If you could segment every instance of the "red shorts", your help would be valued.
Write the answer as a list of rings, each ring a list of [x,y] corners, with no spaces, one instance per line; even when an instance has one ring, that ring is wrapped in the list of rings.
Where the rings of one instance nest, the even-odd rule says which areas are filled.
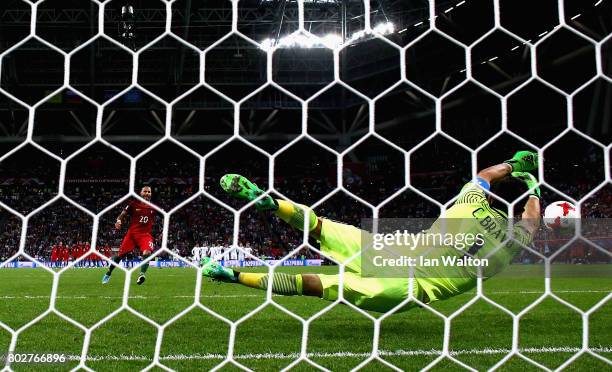
[[[147,252],[153,252],[153,239],[151,234],[145,233],[136,233],[128,230],[128,231],[123,240],[119,250],[119,255],[121,256],[131,252],[132,252],[137,245],[142,253]]]

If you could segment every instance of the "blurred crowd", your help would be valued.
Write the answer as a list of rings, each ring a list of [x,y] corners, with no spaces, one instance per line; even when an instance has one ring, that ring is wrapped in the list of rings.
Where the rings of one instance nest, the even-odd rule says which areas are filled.
[[[28,226],[24,251],[38,259],[58,263],[77,259],[83,255],[83,247],[88,247],[92,238],[93,218],[62,199],[31,217]],[[170,215],[168,235],[168,248],[176,254],[190,258],[193,247],[230,246],[234,243],[234,214],[210,198],[199,196]],[[294,230],[274,215],[249,208],[241,213],[237,238],[238,246],[252,248],[256,257],[280,258],[301,247],[296,256],[319,258],[318,254],[304,246],[303,234]],[[336,178],[332,169],[316,169],[296,176],[279,175],[274,183],[277,190],[298,203],[311,204],[334,191]],[[392,170],[382,167],[374,174],[352,166],[343,176],[347,190],[369,202],[376,204],[394,194],[401,186]],[[180,177],[179,171],[174,177],[158,177],[149,170],[141,182],[153,186],[153,203],[168,211],[197,191],[197,177]],[[372,209],[343,190],[337,190],[314,209],[317,215],[361,227],[363,218],[373,218]],[[408,217],[415,218],[438,217],[439,208],[413,191],[408,190],[397,195],[380,209],[379,217]],[[84,186],[71,188],[73,200],[85,206],[94,206],[98,212],[124,196],[124,189],[115,187],[105,188],[97,187],[95,182],[87,181]],[[103,255],[109,256],[117,252],[127,228],[117,231],[113,226],[126,201],[101,216],[98,228],[97,243]],[[0,210],[0,262],[15,254],[19,245],[21,226],[19,219]],[[413,178],[431,179],[431,189],[418,188],[429,195],[456,194],[465,180],[456,183],[457,172],[452,170],[428,174],[416,174]],[[608,262],[610,258],[583,241],[573,243],[555,260],[572,263]],[[584,211],[583,217],[598,218],[610,217],[612,210],[612,193],[600,192],[583,205]],[[543,255],[548,256],[567,244],[567,239],[543,228],[532,247]],[[212,176],[205,178],[205,190],[222,202],[238,209],[243,206],[242,202],[227,198],[218,187],[218,175],[211,169]],[[36,209],[36,198],[19,198],[20,189],[13,188],[19,205],[18,211]],[[604,226],[606,230],[592,236],[601,246],[612,247],[610,226]],[[161,246],[163,217],[160,213],[155,220],[153,231],[156,247]],[[517,262],[531,263],[541,261],[538,257],[526,251],[516,258]],[[262,169],[260,175],[251,178],[259,185],[267,185],[266,170]],[[554,195],[543,191],[543,206],[558,198]],[[98,265],[95,258],[89,259],[87,265]],[[308,244],[318,249],[317,242],[311,239]],[[165,168],[160,166],[159,173],[164,174]]]

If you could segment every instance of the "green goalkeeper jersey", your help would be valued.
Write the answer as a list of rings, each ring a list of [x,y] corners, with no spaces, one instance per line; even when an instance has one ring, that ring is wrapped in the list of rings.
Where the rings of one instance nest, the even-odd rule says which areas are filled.
[[[415,268],[415,278],[432,301],[448,298],[464,292],[476,286],[479,266],[471,266],[468,262],[478,262],[472,259],[486,259],[481,261],[482,277],[486,279],[500,272],[510,264],[513,258],[523,247],[530,244],[533,237],[520,221],[510,227],[506,214],[491,207],[486,198],[484,190],[471,181],[463,187],[459,197],[451,208],[446,211],[445,217],[436,220],[427,233],[453,234],[455,236],[479,236],[480,238],[471,245],[458,248],[456,242],[451,245],[437,245],[433,248],[423,247],[418,254],[428,259],[436,259],[442,265],[434,266],[428,266],[420,265]]]

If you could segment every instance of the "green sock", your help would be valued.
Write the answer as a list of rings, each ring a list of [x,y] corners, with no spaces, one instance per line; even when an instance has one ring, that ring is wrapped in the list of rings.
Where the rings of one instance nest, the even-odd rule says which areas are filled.
[[[306,212],[308,219],[308,231],[310,232],[316,228],[318,220],[316,215],[309,207],[300,204],[296,204],[283,200],[277,200],[278,208],[275,213],[279,217],[293,227],[301,231],[304,229],[304,212]]]
[[[112,257],[111,260],[118,265],[119,265],[120,262],[122,258],[118,255],[116,255]],[[106,274],[106,275],[111,276],[112,273],[115,268],[115,265],[111,265],[113,264],[109,265],[109,268]]]
[[[302,282],[302,275],[294,275],[283,273],[275,273],[274,275],[272,287],[272,292],[276,294],[287,295],[303,295]],[[245,273],[243,272],[239,274],[238,281],[242,284],[251,287],[266,290],[269,284],[269,275],[261,273]]]
[[[142,265],[140,269],[140,273],[143,275],[145,274],[149,267],[149,261],[148,261]],[[145,256],[142,258],[146,260],[146,258],[149,256]]]

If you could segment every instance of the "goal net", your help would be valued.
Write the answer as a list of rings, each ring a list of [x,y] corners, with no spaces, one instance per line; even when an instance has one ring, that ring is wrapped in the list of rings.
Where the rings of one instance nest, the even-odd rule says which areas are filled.
[[[517,2],[509,0],[234,0],[193,1],[187,0],[7,0],[0,5],[0,366],[9,372],[36,363],[55,363],[67,370],[319,369],[328,370],[375,368],[402,370],[445,368],[482,369],[525,368],[609,368],[612,364],[611,188],[612,6],[610,0]],[[343,288],[362,252],[341,262],[325,253],[321,242],[250,203],[229,197],[218,184],[223,174],[243,174],[274,198],[303,204],[325,219],[376,232],[386,222],[406,217],[424,229],[453,206],[464,184],[476,179],[479,170],[505,161],[521,149],[539,154],[538,182],[542,210],[555,201],[568,201],[581,216],[572,232],[540,228],[533,242],[517,253],[506,271],[491,280],[475,279],[475,286],[450,300],[429,302],[421,295],[415,296],[416,281],[411,277],[403,299],[383,312],[365,310]],[[239,270],[289,274],[312,273],[339,277],[337,299],[330,301],[302,296],[288,297],[226,283],[217,283],[203,277],[199,262],[204,256]],[[151,257],[136,249],[118,264],[111,260],[126,243],[127,220],[115,227],[118,217],[127,205],[152,209],[139,222],[152,225]],[[504,200],[491,194],[512,216],[522,213],[522,200]],[[144,264],[150,266],[143,286],[135,284]],[[108,285],[100,282],[110,266],[117,266]],[[140,194],[145,185],[153,190],[150,202]]]

